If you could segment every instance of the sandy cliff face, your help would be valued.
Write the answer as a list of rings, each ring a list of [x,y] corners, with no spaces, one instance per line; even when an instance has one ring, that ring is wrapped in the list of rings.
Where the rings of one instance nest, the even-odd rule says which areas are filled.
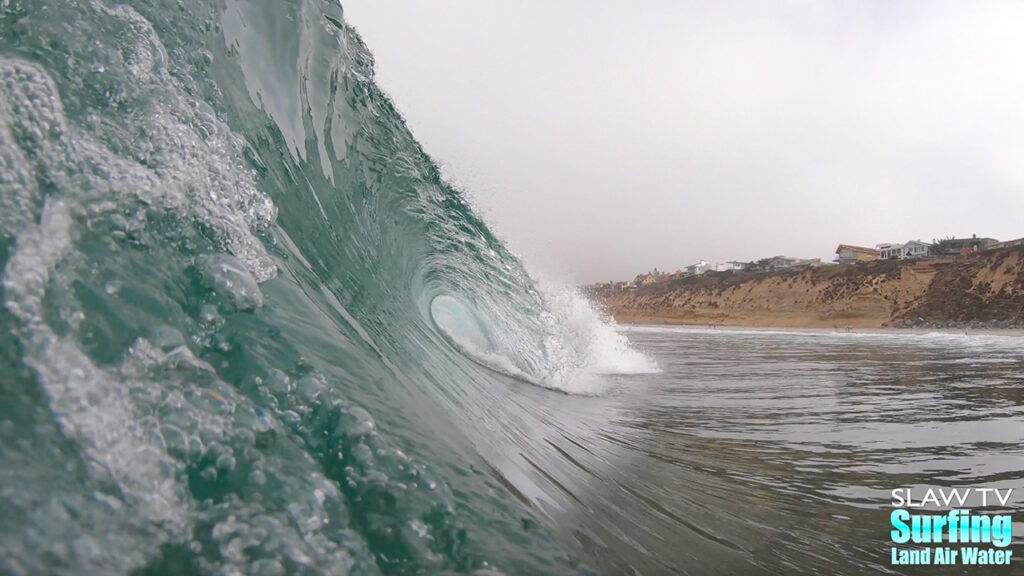
[[[619,321],[765,326],[874,328],[881,327],[945,327],[953,326],[1024,327],[1024,248],[1018,247],[984,254],[970,259],[950,261],[882,261],[860,264],[754,274],[720,273],[659,283],[629,291],[596,293],[593,298]]]

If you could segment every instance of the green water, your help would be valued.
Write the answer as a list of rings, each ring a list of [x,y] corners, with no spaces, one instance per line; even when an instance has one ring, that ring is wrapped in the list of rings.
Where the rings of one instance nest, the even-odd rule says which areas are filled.
[[[553,537],[540,512],[515,492],[493,462],[507,447],[497,430],[508,425],[497,398],[515,397],[498,368],[548,388],[570,387],[590,373],[595,339],[609,338],[626,361],[642,362],[579,301],[558,312],[534,282],[439,174],[373,80],[372,57],[333,2],[97,2],[3,1],[0,28],[0,262],[3,272],[0,336],[3,340],[3,483],[0,572],[18,574],[207,573],[211,574],[392,573],[469,572],[495,566],[509,572],[573,571],[578,560]],[[468,314],[439,329],[431,315],[431,302],[442,294]],[[470,324],[486,327],[480,350],[455,346]]]

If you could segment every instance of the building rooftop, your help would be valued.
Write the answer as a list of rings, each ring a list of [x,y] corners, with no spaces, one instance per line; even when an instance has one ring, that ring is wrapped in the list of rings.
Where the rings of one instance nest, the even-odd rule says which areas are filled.
[[[879,251],[877,249],[844,244],[840,244],[836,249],[836,253],[839,253],[843,248],[849,249],[854,251],[858,251],[872,253],[878,253]]]

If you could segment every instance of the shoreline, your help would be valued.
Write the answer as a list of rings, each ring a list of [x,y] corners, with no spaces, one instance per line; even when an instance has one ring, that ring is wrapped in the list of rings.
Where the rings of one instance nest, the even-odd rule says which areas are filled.
[[[980,335],[1024,337],[1024,328],[972,328],[968,327],[952,328],[906,328],[879,326],[869,327],[838,327],[818,325],[748,324],[713,324],[685,321],[681,319],[667,319],[651,317],[640,320],[622,320],[612,317],[616,324],[623,327],[663,327],[668,326],[689,329],[701,330],[782,332],[805,333],[847,333],[870,334],[906,334],[921,335],[925,334]]]
[[[698,314],[682,315],[677,316],[621,311],[611,312],[605,309],[606,313],[618,323],[629,324],[663,324],[697,326],[720,326],[779,328],[825,329],[882,329],[890,327],[884,325],[886,318],[866,316],[854,316],[843,318],[820,318],[813,314],[754,314],[743,317],[736,315],[727,316],[723,314],[702,316]]]

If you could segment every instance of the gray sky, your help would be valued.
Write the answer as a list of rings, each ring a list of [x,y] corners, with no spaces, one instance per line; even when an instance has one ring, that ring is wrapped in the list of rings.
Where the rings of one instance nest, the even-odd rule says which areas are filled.
[[[442,165],[447,178],[463,188],[494,229],[534,267],[574,282],[630,278],[653,267],[674,270],[697,261],[749,260],[780,254],[831,259],[838,242],[864,245],[976,233],[1005,240],[1024,235],[1024,2],[807,2],[559,1],[471,2],[452,0],[344,0],[346,19],[356,26],[376,57],[378,83],[389,92],[426,150]]]

